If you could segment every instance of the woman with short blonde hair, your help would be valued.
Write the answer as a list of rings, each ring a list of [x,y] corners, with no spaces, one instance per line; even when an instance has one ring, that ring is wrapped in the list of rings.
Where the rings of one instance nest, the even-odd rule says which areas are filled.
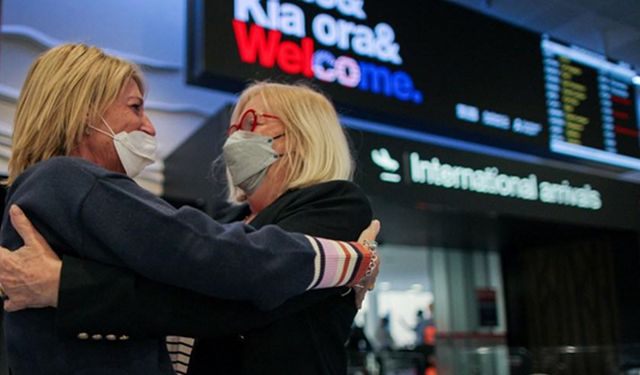
[[[39,56],[29,70],[18,100],[13,133],[12,155],[9,164],[9,176],[6,182],[9,186],[25,169],[39,161],[46,160],[55,156],[68,156],[80,142],[85,134],[88,125],[94,123],[109,105],[113,103],[128,81],[132,78],[144,95],[144,81],[140,71],[136,65],[113,56],[108,55],[98,48],[82,44],[65,44],[54,48]]]
[[[327,97],[307,86],[300,84],[293,85],[267,82],[256,82],[242,92],[232,114],[227,139],[223,148],[223,159],[227,165],[231,201],[247,201],[226,217],[232,220],[241,220],[257,228],[269,225],[276,225],[288,231],[310,233],[347,240],[355,238],[371,219],[372,213],[369,201],[361,189],[351,182],[354,166],[346,134],[341,126],[335,109]],[[292,313],[263,328],[253,329],[247,323],[234,335],[222,338],[196,340],[187,375],[202,375],[214,373],[247,375],[252,374],[347,374],[346,345],[356,310],[353,293],[345,288],[319,298],[315,295],[302,295],[282,307]],[[326,274],[333,278],[341,278],[340,272],[330,271]]]
[[[324,181],[352,179],[355,165],[350,152],[348,140],[334,107],[327,97],[304,84],[291,85],[264,81],[254,83],[242,92],[231,116],[231,123],[237,123],[244,112],[249,101],[257,98],[263,105],[266,112],[277,113],[285,128],[286,140],[284,151],[280,161],[271,167],[283,169],[282,192],[290,189],[307,187]],[[243,192],[230,183],[230,200],[235,201],[242,201],[246,199]]]

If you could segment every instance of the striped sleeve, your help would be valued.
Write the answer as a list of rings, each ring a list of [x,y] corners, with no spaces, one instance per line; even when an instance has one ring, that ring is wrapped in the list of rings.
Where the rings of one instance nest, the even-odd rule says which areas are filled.
[[[167,336],[166,341],[167,349],[175,371],[179,375],[183,375],[187,374],[189,363],[195,340],[193,338],[176,336]]]
[[[372,253],[370,249],[356,242],[335,241],[316,237],[306,236],[308,241],[310,242],[315,252],[314,273],[313,278],[306,290],[315,289],[327,288],[346,285],[351,286],[357,284],[364,276],[372,260]]]

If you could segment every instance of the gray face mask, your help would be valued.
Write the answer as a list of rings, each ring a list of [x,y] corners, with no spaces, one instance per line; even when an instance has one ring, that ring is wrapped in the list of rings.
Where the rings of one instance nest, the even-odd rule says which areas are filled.
[[[252,132],[238,130],[230,135],[223,146],[223,157],[230,174],[233,184],[243,190],[247,195],[251,195],[257,188],[263,180],[266,175],[268,167],[276,161],[281,156],[273,150],[272,144],[274,139],[284,136],[284,134],[274,137],[265,136]]]

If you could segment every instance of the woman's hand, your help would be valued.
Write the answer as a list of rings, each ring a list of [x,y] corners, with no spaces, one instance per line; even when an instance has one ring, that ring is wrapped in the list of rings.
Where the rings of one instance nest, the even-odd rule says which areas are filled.
[[[354,287],[356,295],[356,305],[358,309],[360,309],[367,292],[371,290],[375,287],[376,280],[379,273],[380,261],[375,251],[376,251],[377,244],[375,241],[380,229],[380,222],[377,220],[373,220],[368,228],[363,231],[357,241],[369,248],[373,253],[371,267],[365,276]]]
[[[0,247],[0,289],[4,290],[5,297],[4,306],[5,311],[15,311],[27,308],[57,306],[62,262],[43,237],[33,226],[22,210],[16,205],[12,205],[10,209],[10,219],[14,228],[24,241],[24,246],[13,252],[5,248]]]

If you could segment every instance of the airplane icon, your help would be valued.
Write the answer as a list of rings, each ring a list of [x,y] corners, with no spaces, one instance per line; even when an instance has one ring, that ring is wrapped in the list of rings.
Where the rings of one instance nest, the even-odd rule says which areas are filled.
[[[373,163],[380,167],[385,171],[380,173],[380,179],[385,182],[396,183],[400,182],[401,178],[400,174],[396,173],[400,167],[400,163],[396,160],[392,158],[390,154],[386,148],[381,148],[379,149],[373,149],[371,152],[371,159]]]

